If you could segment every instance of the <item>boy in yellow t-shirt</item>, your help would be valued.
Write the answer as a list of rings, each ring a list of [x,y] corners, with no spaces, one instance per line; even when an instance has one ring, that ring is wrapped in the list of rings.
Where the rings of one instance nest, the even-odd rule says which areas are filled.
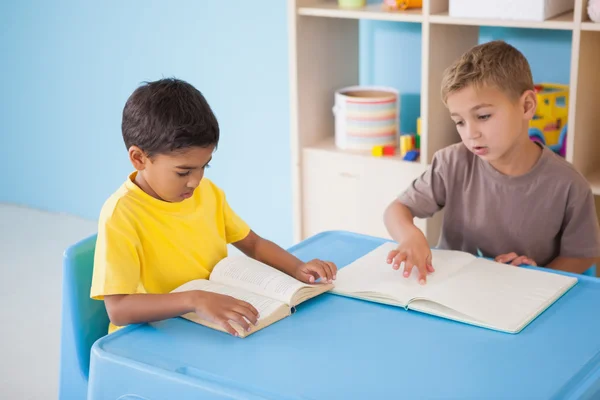
[[[333,263],[319,260],[304,263],[274,243],[258,236],[229,206],[222,190],[203,176],[219,139],[219,124],[202,94],[188,83],[175,79],[163,79],[142,85],[133,92],[123,109],[122,134],[134,170],[124,183],[105,203],[100,214],[91,291],[92,298],[104,301],[111,322],[109,332],[116,330],[118,326],[161,320],[194,312],[203,318],[220,324],[233,335],[237,335],[229,322],[234,321],[247,329],[257,322],[258,312],[252,305],[228,296],[203,291],[169,292],[188,281],[208,278],[215,265],[227,255],[227,244],[232,243],[245,254],[306,283],[313,283],[320,278],[324,282],[333,282],[337,269]]]

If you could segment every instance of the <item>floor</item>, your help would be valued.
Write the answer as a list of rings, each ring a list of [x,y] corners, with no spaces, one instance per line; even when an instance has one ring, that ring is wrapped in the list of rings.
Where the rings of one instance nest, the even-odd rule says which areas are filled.
[[[20,400],[58,399],[58,374],[61,296],[62,254],[67,246],[97,231],[96,222],[71,216],[44,212],[11,205],[0,204],[0,278],[0,295],[2,330],[0,344],[0,353],[2,357],[2,372],[0,376],[0,398]]]

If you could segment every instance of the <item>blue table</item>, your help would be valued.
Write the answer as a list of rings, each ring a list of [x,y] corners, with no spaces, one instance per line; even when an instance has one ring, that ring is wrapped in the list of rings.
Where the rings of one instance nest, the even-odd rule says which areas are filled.
[[[581,276],[578,284],[519,334],[513,335],[470,326],[402,309],[326,294],[300,305],[295,314],[242,340],[179,318],[156,323],[131,326],[98,340],[92,348],[89,388],[90,399],[146,399],[150,400],[223,399],[373,399],[397,398],[418,399],[444,398],[477,399],[495,398],[516,399],[541,399],[600,398],[600,280]],[[380,239],[341,232],[327,232],[308,239],[290,250],[301,259],[322,258],[332,260],[341,268],[384,242]]]

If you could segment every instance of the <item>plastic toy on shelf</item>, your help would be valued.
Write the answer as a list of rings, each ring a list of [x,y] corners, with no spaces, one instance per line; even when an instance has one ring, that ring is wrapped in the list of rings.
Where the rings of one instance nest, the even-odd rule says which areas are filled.
[[[396,154],[396,148],[395,146],[387,145],[377,145],[372,148],[372,155],[377,156],[375,157],[388,156],[392,156]]]
[[[384,0],[382,4],[385,10],[393,11],[398,10],[403,11],[410,8],[422,8],[422,0]]]
[[[376,157],[391,156],[399,155],[404,161],[418,161],[420,154],[420,146],[421,124],[420,116],[417,120],[417,134],[409,133],[400,134],[399,139],[399,153],[397,145],[376,145],[371,148],[371,154]]]
[[[538,102],[536,112],[533,118],[530,122],[529,136],[532,140],[540,143],[546,146],[556,153],[564,157],[566,153],[568,110],[568,86],[559,84],[543,83],[535,86],[535,89]]]

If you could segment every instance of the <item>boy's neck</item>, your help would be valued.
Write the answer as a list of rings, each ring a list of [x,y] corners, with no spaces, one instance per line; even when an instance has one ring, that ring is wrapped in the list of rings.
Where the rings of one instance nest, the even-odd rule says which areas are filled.
[[[133,182],[136,185],[143,191],[147,194],[159,200],[163,200],[164,201],[148,184],[143,175],[142,171],[138,171]]]
[[[496,170],[505,175],[510,176],[519,176],[525,174],[530,171],[540,158],[542,153],[542,148],[534,142],[527,136],[526,139],[518,143],[502,157],[490,163]]]

